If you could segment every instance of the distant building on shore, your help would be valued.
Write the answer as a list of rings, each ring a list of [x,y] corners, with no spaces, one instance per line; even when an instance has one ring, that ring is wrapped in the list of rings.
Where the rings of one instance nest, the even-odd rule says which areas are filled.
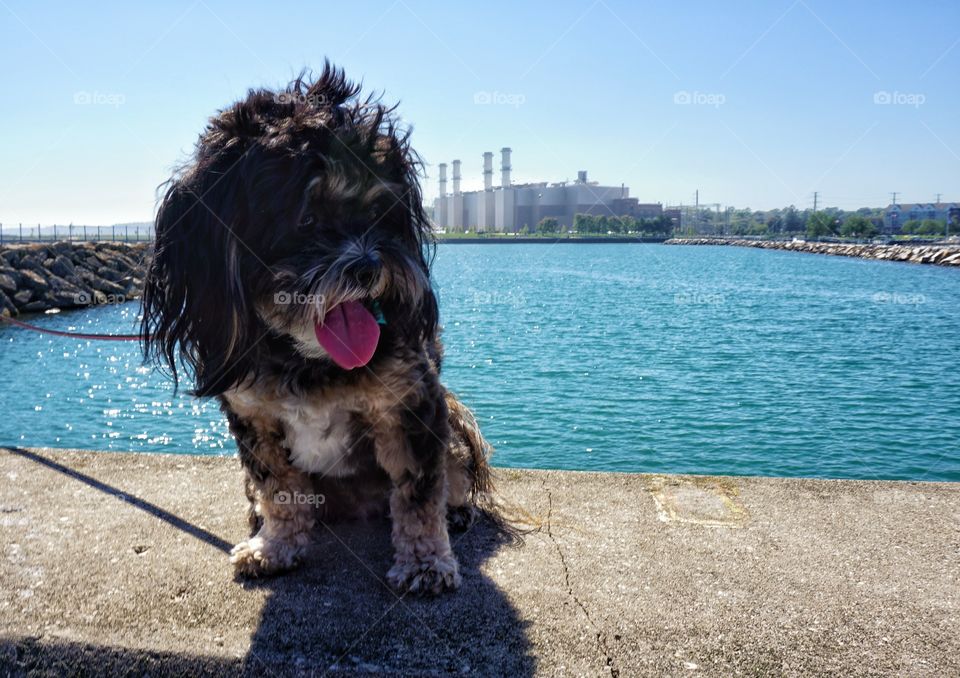
[[[525,227],[532,231],[543,218],[555,217],[562,226],[571,227],[577,213],[614,216],[656,217],[663,212],[660,204],[639,204],[636,198],[629,197],[629,188],[622,184],[618,186],[604,186],[588,180],[587,171],[579,171],[577,181],[571,182],[513,184],[511,180],[511,148],[502,148],[501,153],[500,186],[493,186],[493,152],[483,153],[483,190],[466,192],[461,191],[461,160],[452,160],[452,194],[447,191],[447,163],[439,164],[439,197],[434,201],[433,218],[436,228],[447,230],[474,229],[481,231],[516,232]]]
[[[917,203],[889,204],[884,211],[883,222],[886,232],[897,233],[901,231],[903,224],[909,221],[922,221],[927,219],[938,220],[952,225],[960,222],[960,203],[952,202],[938,202],[934,203]]]

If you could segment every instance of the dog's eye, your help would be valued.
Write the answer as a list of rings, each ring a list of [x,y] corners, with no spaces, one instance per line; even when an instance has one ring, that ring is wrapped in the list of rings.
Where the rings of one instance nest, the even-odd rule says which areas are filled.
[[[313,227],[316,223],[316,217],[312,214],[305,214],[300,220],[298,226],[305,229]]]

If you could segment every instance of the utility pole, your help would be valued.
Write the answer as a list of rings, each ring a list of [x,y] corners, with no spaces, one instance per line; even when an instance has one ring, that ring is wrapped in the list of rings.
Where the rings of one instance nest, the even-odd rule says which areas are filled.
[[[699,198],[699,191],[700,190],[696,189],[695,194],[695,223],[699,233],[700,227]]]
[[[941,201],[941,197],[942,195],[941,193],[937,193],[936,196],[936,201],[935,201],[938,205]]]
[[[892,200],[892,204],[895,205],[898,203],[896,201],[897,199],[898,192],[891,192]]]
[[[813,195],[813,212],[817,212],[818,198],[818,193],[816,190]]]

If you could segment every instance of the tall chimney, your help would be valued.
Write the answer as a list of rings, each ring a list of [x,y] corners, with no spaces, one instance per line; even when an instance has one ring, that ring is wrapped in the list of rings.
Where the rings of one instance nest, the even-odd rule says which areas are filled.
[[[452,161],[452,174],[453,192],[454,196],[459,196],[461,192],[460,188],[461,176],[461,162],[458,158]]]
[[[439,163],[439,193],[441,198],[446,197],[447,193],[446,189],[447,181],[447,163]]]
[[[483,152],[483,168],[484,190],[487,191],[492,191],[493,157],[493,152]]]
[[[501,185],[505,188],[511,186],[511,150],[508,146],[501,149]]]

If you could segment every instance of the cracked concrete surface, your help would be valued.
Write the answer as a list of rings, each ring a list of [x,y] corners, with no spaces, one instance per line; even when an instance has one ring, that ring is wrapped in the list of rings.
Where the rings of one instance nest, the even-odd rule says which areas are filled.
[[[320,528],[306,568],[255,584],[233,581],[225,551],[245,534],[243,493],[236,459],[37,450],[0,450],[0,518],[4,563],[0,576],[0,674],[44,674],[144,672],[155,674],[628,676],[637,675],[960,675],[960,485],[948,484],[693,477],[499,470],[499,486],[508,514],[529,531],[517,546],[487,522],[453,538],[465,580],[460,592],[433,600],[396,597],[382,582],[390,562],[389,525],[380,521]]]
[[[619,678],[620,670],[615,666],[614,660],[610,653],[605,634],[596,624],[591,617],[588,609],[578,597],[571,584],[570,577],[570,571],[563,550],[554,535],[552,526],[553,504],[552,492],[547,485],[545,477],[542,483],[542,487],[548,502],[547,514],[545,524],[546,533],[556,549],[563,571],[565,586],[568,594],[580,610],[587,621],[594,630],[598,647],[603,660],[613,678]]]

